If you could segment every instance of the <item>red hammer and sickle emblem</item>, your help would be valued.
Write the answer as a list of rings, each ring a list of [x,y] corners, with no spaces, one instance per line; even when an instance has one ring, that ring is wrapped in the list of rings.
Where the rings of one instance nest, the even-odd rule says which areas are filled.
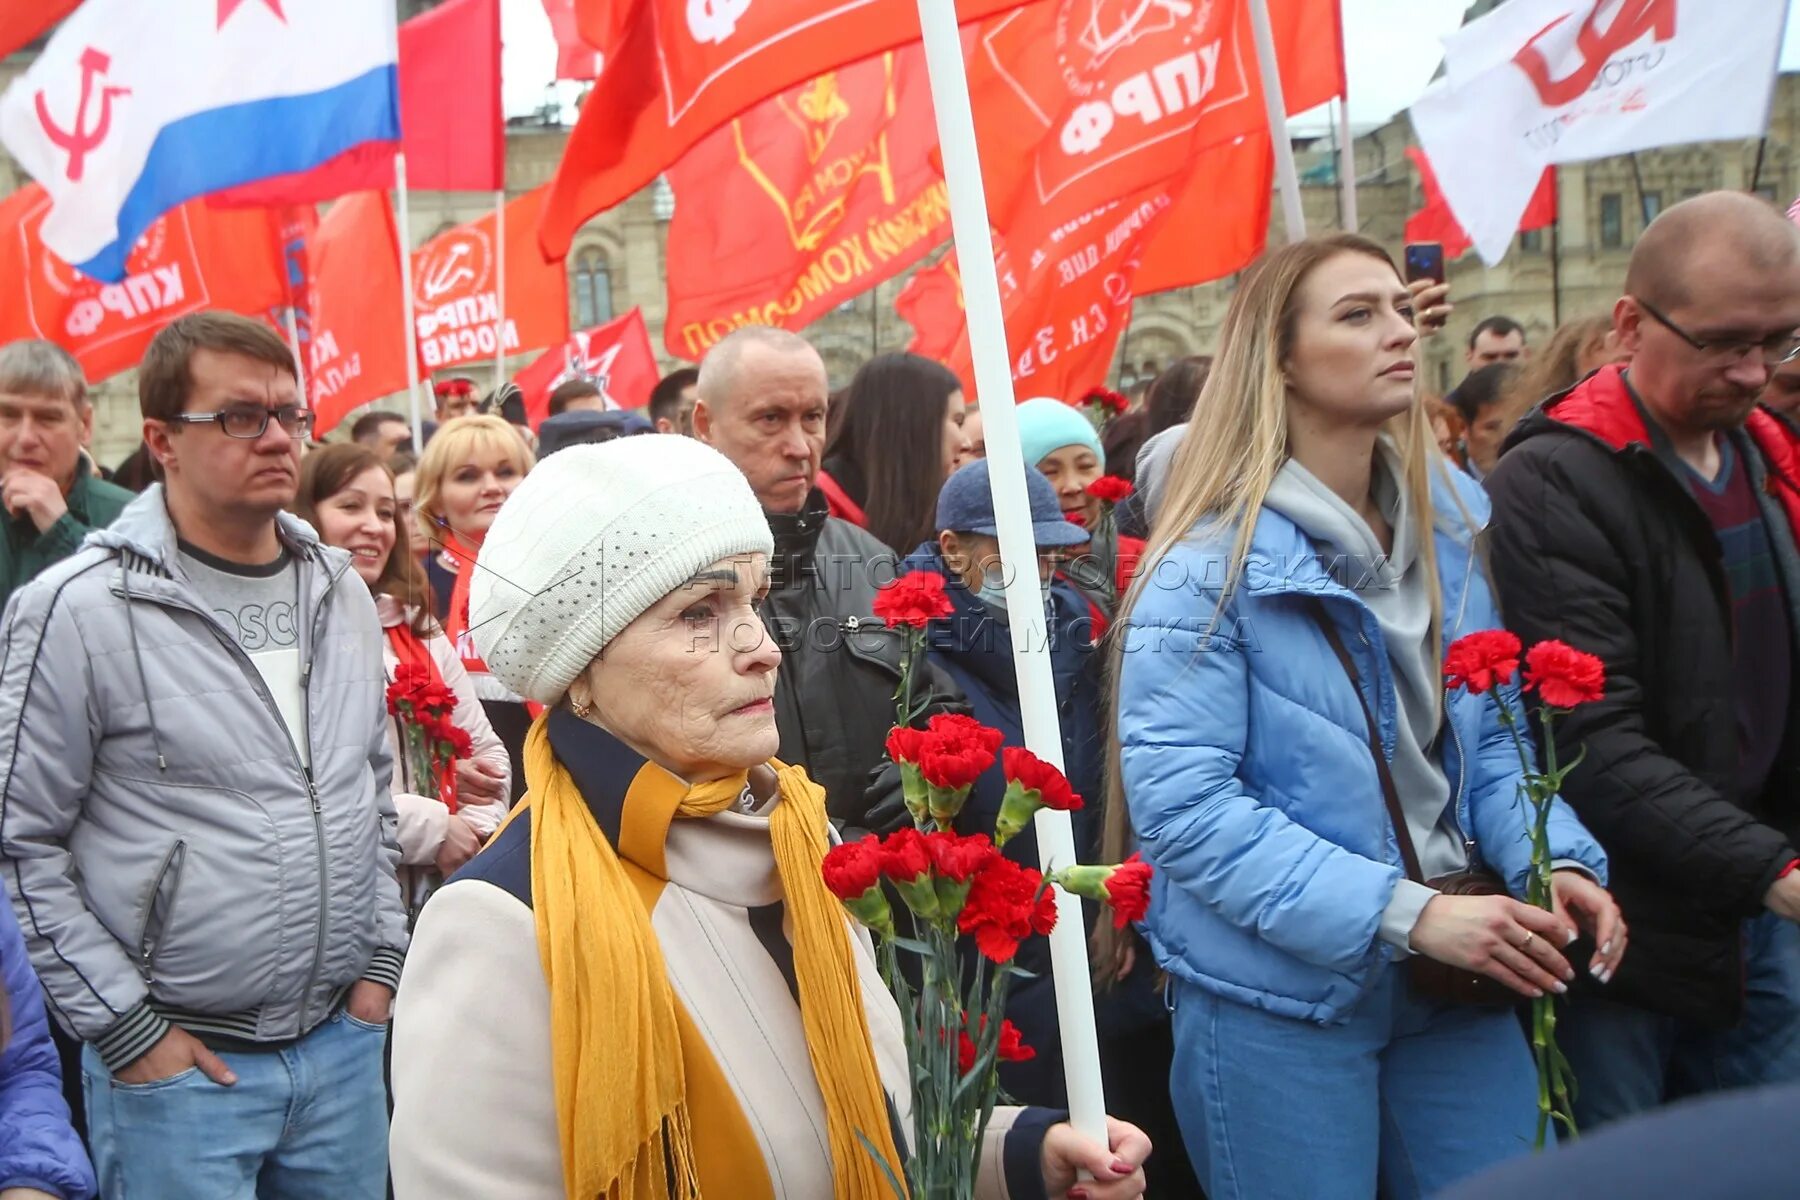
[[[66,130],[58,125],[51,115],[44,91],[40,89],[35,96],[36,111],[47,137],[69,155],[66,173],[69,181],[78,181],[82,178],[86,156],[104,141],[110,129],[113,100],[131,93],[129,87],[101,86],[98,98],[98,109],[92,125],[88,125],[89,104],[94,97],[95,84],[110,68],[110,56],[90,46],[83,53],[79,61],[82,74],[81,88],[72,128]]]

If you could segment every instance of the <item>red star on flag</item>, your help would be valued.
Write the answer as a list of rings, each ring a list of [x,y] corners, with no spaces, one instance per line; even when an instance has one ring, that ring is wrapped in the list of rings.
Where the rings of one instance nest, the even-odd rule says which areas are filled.
[[[218,0],[217,28],[222,28],[223,25],[246,0]],[[281,0],[259,0],[279,19],[285,23],[285,15],[281,8]]]

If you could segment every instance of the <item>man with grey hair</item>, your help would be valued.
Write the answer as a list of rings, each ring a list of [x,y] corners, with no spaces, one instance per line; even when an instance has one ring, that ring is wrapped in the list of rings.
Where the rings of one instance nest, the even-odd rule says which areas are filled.
[[[864,529],[829,515],[826,500],[815,484],[824,446],[829,392],[825,365],[814,347],[794,333],[770,327],[746,326],[731,332],[710,349],[700,365],[693,416],[694,437],[720,451],[745,474],[769,520],[775,543],[763,620],[784,651],[775,697],[782,760],[803,766],[826,791],[831,815],[850,830],[885,827],[906,818],[895,772],[884,771],[886,734],[892,725],[903,637],[871,617],[877,586],[895,577],[895,555]],[[926,683],[933,707],[945,707],[957,689],[935,673]]]
[[[1800,645],[1800,441],[1757,403],[1775,369],[1800,357],[1800,233],[1776,209],[1742,193],[1709,192],[1668,209],[1638,239],[1612,321],[1631,365],[1604,367],[1523,419],[1490,477],[1492,563],[1508,625],[1527,644],[1556,638],[1604,660],[1605,695],[1558,718],[1562,762],[1576,762],[1561,791],[1609,854],[1611,885],[1630,928],[1631,944],[1614,978],[1582,979],[1558,1031],[1580,1085],[1574,1112],[1583,1129],[1689,1093],[1800,1079],[1800,710],[1795,658]]]
[[[0,348],[0,504],[5,508],[4,537],[0,541],[0,608],[22,586],[50,565],[74,553],[89,532],[109,525],[135,496],[99,478],[83,451],[92,438],[93,413],[81,367],[66,351],[48,341],[17,341]]]

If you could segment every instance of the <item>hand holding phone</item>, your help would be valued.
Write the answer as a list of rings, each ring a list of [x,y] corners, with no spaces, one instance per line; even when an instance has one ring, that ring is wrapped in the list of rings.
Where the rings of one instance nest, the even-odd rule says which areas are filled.
[[[1445,267],[1442,243],[1435,242],[1407,243],[1404,249],[1404,280],[1411,283],[1421,280],[1428,280],[1440,284],[1445,282]]]

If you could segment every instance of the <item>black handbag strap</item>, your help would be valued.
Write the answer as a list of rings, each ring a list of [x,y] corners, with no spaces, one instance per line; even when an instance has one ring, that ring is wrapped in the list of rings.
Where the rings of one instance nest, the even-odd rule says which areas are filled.
[[[1314,597],[1309,601],[1313,617],[1347,676],[1365,718],[1369,748],[1375,764],[1388,813],[1393,826],[1407,877],[1415,882],[1424,883],[1419,859],[1409,832],[1388,761],[1380,741],[1377,723],[1364,694],[1354,662],[1334,622],[1321,601]]]

